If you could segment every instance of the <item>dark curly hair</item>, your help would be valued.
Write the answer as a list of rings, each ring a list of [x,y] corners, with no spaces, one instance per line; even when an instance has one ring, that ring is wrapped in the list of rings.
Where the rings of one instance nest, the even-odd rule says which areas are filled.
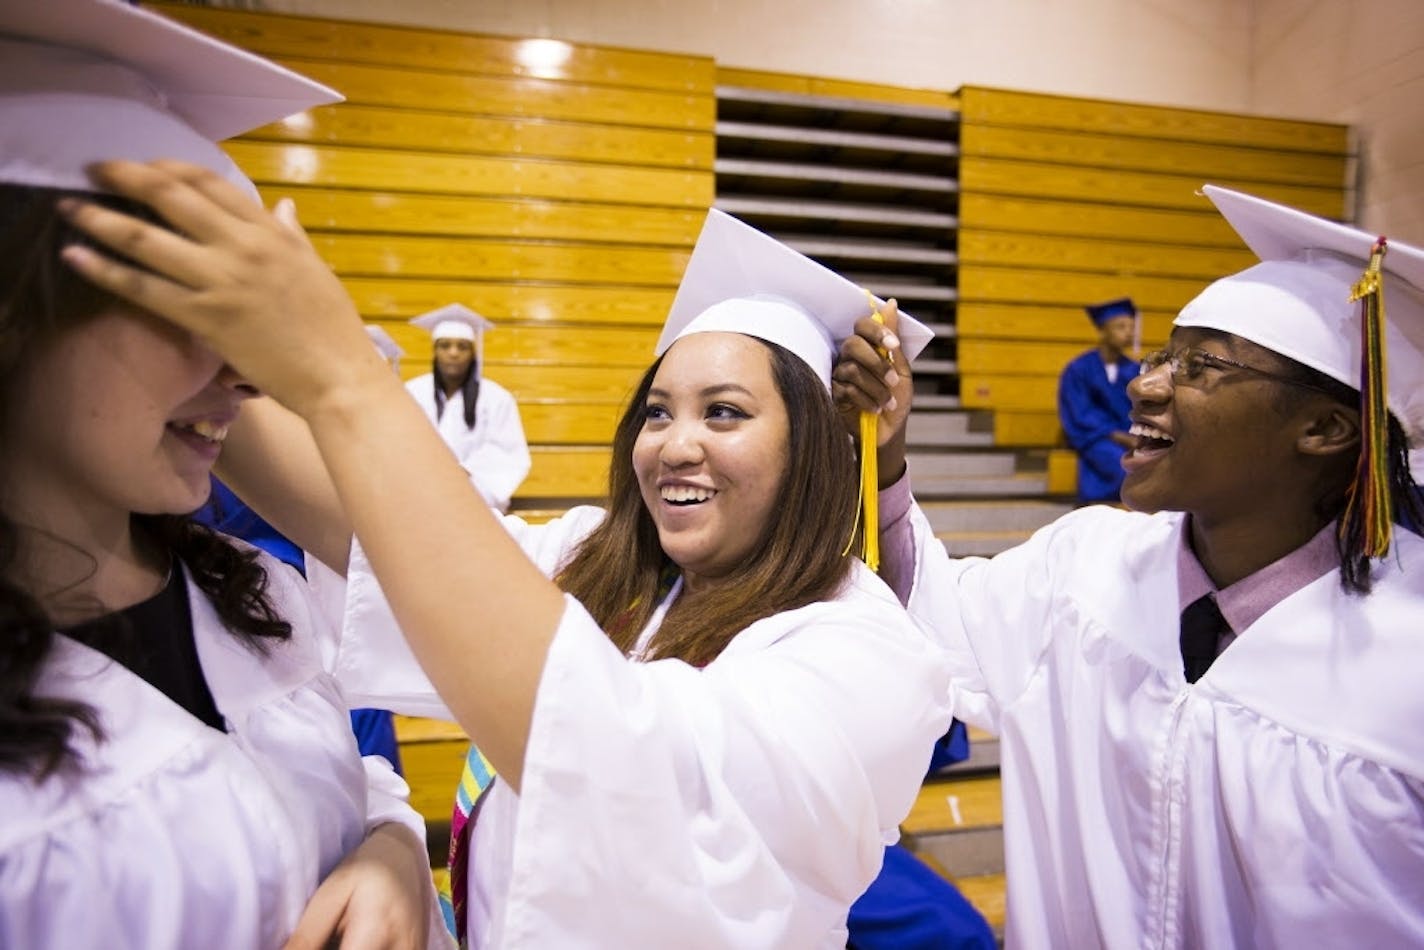
[[[79,278],[58,260],[60,248],[87,241],[55,213],[55,202],[69,192],[8,184],[0,185],[0,420],[15,398],[10,383],[19,375],[17,369],[39,347],[118,301]],[[86,703],[37,695],[34,689],[54,639],[54,625],[33,593],[16,581],[15,566],[24,527],[0,507],[0,771],[43,777],[74,762],[73,735],[76,727],[86,728],[97,738],[102,738],[97,711]],[[254,551],[240,548],[184,515],[132,515],[133,529],[185,566],[231,633],[260,653],[272,642],[289,638],[292,629],[276,612],[267,594],[267,576]],[[148,210],[111,197],[83,196],[152,220]]]

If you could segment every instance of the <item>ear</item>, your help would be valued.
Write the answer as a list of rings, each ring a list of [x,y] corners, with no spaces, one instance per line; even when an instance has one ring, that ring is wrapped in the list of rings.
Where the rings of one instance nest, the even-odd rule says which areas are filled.
[[[1357,451],[1360,443],[1359,411],[1336,403],[1326,403],[1322,401],[1318,410],[1308,417],[1299,434],[1296,444],[1299,451],[1307,455],[1325,456]]]

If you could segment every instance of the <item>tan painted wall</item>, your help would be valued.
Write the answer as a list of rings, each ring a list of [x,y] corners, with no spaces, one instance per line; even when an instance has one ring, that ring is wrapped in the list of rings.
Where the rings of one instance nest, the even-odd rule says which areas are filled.
[[[1250,84],[1249,106],[1252,111],[1308,116],[1352,125],[1358,133],[1360,201],[1357,218],[1361,226],[1424,245],[1424,2],[1410,0],[1256,0],[1256,54]]]

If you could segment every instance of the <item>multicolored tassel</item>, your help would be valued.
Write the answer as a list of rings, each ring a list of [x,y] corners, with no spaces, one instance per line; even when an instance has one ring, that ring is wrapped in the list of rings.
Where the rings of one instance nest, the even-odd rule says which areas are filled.
[[[1354,479],[1339,526],[1340,536],[1351,548],[1370,558],[1384,557],[1392,541],[1393,514],[1388,471],[1388,412],[1386,402],[1386,359],[1384,335],[1385,320],[1382,262],[1387,250],[1387,239],[1381,236],[1373,246],[1366,271],[1352,289],[1350,301],[1361,301],[1362,346],[1361,363],[1361,449]]]

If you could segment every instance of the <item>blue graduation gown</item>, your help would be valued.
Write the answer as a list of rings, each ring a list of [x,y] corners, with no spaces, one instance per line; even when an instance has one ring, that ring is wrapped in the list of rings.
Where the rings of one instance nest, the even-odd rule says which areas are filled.
[[[1115,431],[1126,431],[1129,426],[1130,401],[1127,395],[1127,385],[1139,373],[1139,363],[1125,357],[1117,361],[1117,381],[1109,382],[1105,365],[1096,348],[1073,359],[1060,376],[1058,396],[1059,417],[1068,442],[1078,455],[1078,497],[1083,502],[1118,501],[1124,474],[1120,460],[1125,450],[1111,440],[1110,434]]]
[[[853,950],[995,950],[997,943],[992,930],[980,913],[948,882],[899,844],[887,847],[881,872],[865,893],[851,907],[848,918],[849,946]],[[928,773],[968,757],[967,733],[962,722],[955,721],[949,733],[935,744]]]
[[[305,574],[304,554],[298,546],[250,508],[216,477],[211,479],[212,491],[209,501],[193,515],[195,520],[225,534],[242,539],[269,553]],[[356,709],[351,711],[352,726],[361,755],[381,755],[389,761],[398,774],[402,774],[398,747],[391,714],[387,711],[374,709]]]

